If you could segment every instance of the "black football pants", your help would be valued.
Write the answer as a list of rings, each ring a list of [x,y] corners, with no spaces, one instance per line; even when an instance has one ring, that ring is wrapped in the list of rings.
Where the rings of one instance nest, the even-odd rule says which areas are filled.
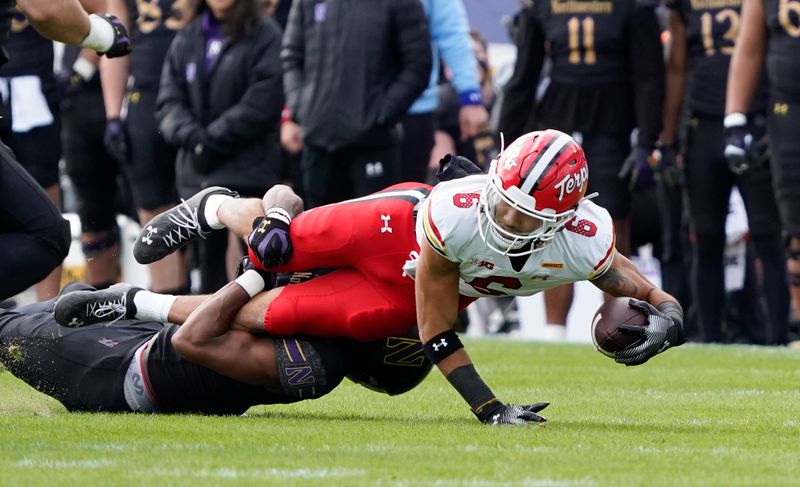
[[[722,323],[725,294],[723,256],[726,240],[725,225],[731,189],[736,184],[742,195],[748,217],[750,235],[763,270],[763,293],[766,305],[766,319],[761,329],[750,334],[763,336],[763,344],[786,344],[789,299],[779,216],[771,184],[771,173],[768,165],[751,169],[741,176],[737,176],[729,170],[724,157],[724,137],[721,117],[702,117],[695,114],[689,118],[685,164],[686,168],[686,186],[690,216],[695,235],[691,281],[701,337],[704,342],[724,342]]]
[[[0,263],[0,300],[6,299],[24,290],[44,278],[63,261],[67,254],[71,237],[68,223],[41,187],[15,159],[14,155],[6,145],[0,142],[0,252],[2,256]]]

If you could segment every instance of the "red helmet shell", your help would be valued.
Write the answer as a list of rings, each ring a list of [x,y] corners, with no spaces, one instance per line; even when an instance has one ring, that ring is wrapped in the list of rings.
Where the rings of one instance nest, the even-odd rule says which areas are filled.
[[[552,212],[559,214],[576,208],[586,192],[588,177],[588,167],[583,148],[568,135],[552,129],[541,131],[531,132],[518,138],[502,152],[493,169],[499,180],[503,193],[510,197],[518,191],[507,192],[513,187],[517,187],[526,195],[530,196],[534,201],[517,201],[520,205],[534,212]],[[530,203],[535,204],[532,209]]]

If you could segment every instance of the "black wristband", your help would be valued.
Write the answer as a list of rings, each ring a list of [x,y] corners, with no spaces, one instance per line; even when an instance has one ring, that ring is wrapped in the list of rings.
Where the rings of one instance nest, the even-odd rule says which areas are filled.
[[[503,405],[494,395],[479,375],[472,364],[468,364],[454,369],[446,378],[465,400],[469,405],[473,413],[482,421],[489,417],[495,410]]]
[[[454,330],[450,329],[435,336],[424,343],[423,348],[426,355],[432,363],[436,364],[457,351],[463,348],[463,346]]]

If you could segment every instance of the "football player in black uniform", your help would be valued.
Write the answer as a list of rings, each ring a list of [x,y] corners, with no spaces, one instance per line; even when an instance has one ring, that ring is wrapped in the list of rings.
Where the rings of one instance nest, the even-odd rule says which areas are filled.
[[[22,14],[18,13],[14,17],[6,45],[10,60],[0,68],[0,78],[2,97],[0,125],[0,136],[16,156],[18,161],[45,191],[56,206],[60,208],[61,196],[58,164],[61,157],[60,120],[57,83],[53,68],[54,64],[53,42],[39,34]],[[37,300],[49,299],[57,295],[60,286],[61,268],[57,267],[48,276],[36,285]]]
[[[335,388],[345,376],[373,390],[393,395],[406,392],[421,382],[433,367],[423,351],[416,328],[401,336],[365,343],[329,338],[256,336],[244,331],[227,330],[231,324],[223,321],[188,322],[181,327],[150,320],[112,320],[79,328],[59,327],[52,314],[54,299],[11,311],[0,311],[0,359],[9,371],[38,390],[57,399],[70,411],[88,411],[221,414],[242,414],[253,405],[287,403],[320,397]],[[195,364],[182,357],[180,334],[198,336],[203,332],[194,328],[210,324],[224,331],[224,345],[239,357],[235,365]],[[64,291],[92,288],[85,285],[70,285]]]
[[[800,83],[800,0],[743,0],[741,27],[730,65],[724,121],[726,141],[725,154],[732,165],[752,162],[757,147],[748,124],[747,110],[757,86],[760,72],[765,59],[770,88],[767,124],[771,149],[772,181],[788,248],[787,271],[791,294],[796,310],[800,315]]]
[[[789,298],[782,255],[781,226],[770,180],[771,176],[768,165],[758,164],[727,166],[724,155],[725,138],[723,134],[724,96],[730,59],[739,26],[741,0],[668,0],[670,39],[668,59],[664,127],[661,137],[662,148],[671,147],[676,143],[676,131],[684,102],[687,108],[684,162],[689,211],[694,232],[692,286],[699,319],[700,339],[707,342],[725,342],[722,329],[725,290],[723,256],[726,239],[725,225],[732,185],[739,186],[747,211],[751,239],[763,269],[763,286],[768,315],[762,330],[752,330],[762,344],[781,344],[786,342]],[[767,86],[762,82],[748,109],[751,133],[763,138],[766,131],[765,117]]]
[[[154,114],[156,98],[165,57],[175,33],[192,20],[199,0],[107,0],[108,12],[120,18],[128,26],[136,49],[127,57],[102,62],[101,67],[106,116],[105,142],[109,151],[120,163],[129,185],[140,222],[145,223],[174,204],[177,199],[175,185],[175,165],[176,149],[166,144],[161,134]],[[186,280],[182,256],[177,254],[149,266],[152,290],[172,294],[186,292]],[[107,235],[115,235],[115,227],[103,228]],[[97,241],[102,241],[103,235]]]
[[[8,147],[0,142],[0,247],[6,257],[0,267],[0,273],[3,277],[0,287],[0,300],[13,296],[48,275],[66,256],[70,239],[68,225],[46,194],[31,176],[17,163],[14,155]],[[124,27],[113,16],[88,14],[77,0],[54,2],[50,0],[0,0],[0,66],[8,60],[5,46],[10,30],[15,4],[34,28],[47,38],[71,44],[79,44],[111,56],[126,55],[130,50],[130,43]],[[102,2],[88,2],[101,6]],[[88,6],[90,10],[97,5]]]
[[[591,175],[587,194],[599,191],[598,203],[609,211],[614,221],[618,248],[624,255],[629,253],[628,219],[630,200],[629,185],[643,186],[651,176],[650,160],[661,126],[661,108],[663,100],[664,68],[660,31],[655,12],[658,0],[532,0],[522,13],[516,37],[518,55],[514,73],[506,88],[499,125],[507,140],[513,140],[523,133],[536,129],[553,128],[573,135],[585,150]],[[545,291],[547,323],[564,325],[572,298],[572,286]],[[551,61],[550,81],[540,101],[535,100],[544,58]],[[637,144],[631,153],[630,139],[633,127],[638,127]],[[547,327],[558,335],[558,327]]]

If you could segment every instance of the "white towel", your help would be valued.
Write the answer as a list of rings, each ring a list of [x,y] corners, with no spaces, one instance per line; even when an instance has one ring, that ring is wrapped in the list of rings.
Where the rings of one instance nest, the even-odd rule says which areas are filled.
[[[41,88],[41,81],[39,77],[33,75],[0,79],[0,93],[5,101],[10,94],[12,126],[12,131],[18,133],[28,132],[33,128],[50,125],[55,121],[50,109]]]

